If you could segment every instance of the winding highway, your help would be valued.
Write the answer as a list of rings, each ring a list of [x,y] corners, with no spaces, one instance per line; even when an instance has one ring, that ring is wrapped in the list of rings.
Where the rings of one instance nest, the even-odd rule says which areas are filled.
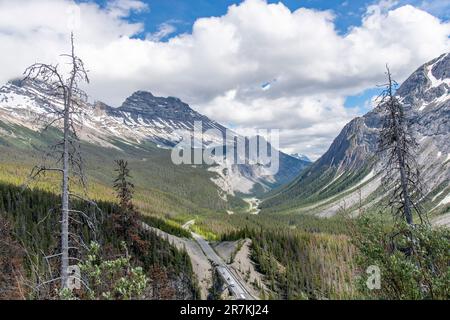
[[[253,296],[249,293],[245,286],[238,277],[233,274],[229,267],[220,256],[217,255],[217,254],[206,240],[198,234],[191,232],[194,239],[199,245],[206,256],[211,262],[216,269],[223,280],[226,286],[232,294],[236,300],[255,300]],[[183,226],[184,229],[189,230],[191,225],[195,224],[195,220],[191,220]]]

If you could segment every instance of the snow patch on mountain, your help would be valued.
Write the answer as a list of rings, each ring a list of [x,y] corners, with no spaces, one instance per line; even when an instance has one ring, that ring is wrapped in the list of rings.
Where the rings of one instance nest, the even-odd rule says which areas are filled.
[[[427,76],[428,78],[431,82],[431,88],[436,88],[443,84],[448,84],[450,83],[449,78],[447,78],[437,79],[433,74],[433,68],[435,67],[437,63],[441,62],[447,55],[443,55],[442,57],[438,59],[439,60],[432,64],[427,67]]]
[[[445,198],[440,201],[439,206],[444,205],[450,203],[450,194],[448,194]]]
[[[142,91],[137,91],[128,98],[120,107],[114,108],[99,101],[93,104],[85,103],[82,107],[82,112],[74,117],[80,138],[85,141],[104,147],[118,149],[117,141],[130,145],[138,145],[147,141],[151,141],[161,148],[170,149],[177,145],[188,145],[190,149],[192,141],[195,148],[206,149],[216,147],[234,146],[238,139],[242,141],[246,139],[203,115],[191,109],[189,105],[174,97],[163,98],[153,96],[150,92]],[[62,100],[56,98],[40,83],[29,81],[13,81],[0,88],[0,121],[29,128],[34,131],[38,131],[54,119],[55,111],[61,111],[64,106]],[[212,180],[217,184],[226,199],[226,194],[233,195],[237,192],[249,194],[256,184],[261,184],[268,191],[272,185],[293,179],[305,165],[301,160],[291,159],[274,148],[273,152],[277,152],[281,155],[281,159],[287,159],[287,164],[280,163],[281,171],[283,175],[277,178],[263,165],[252,165],[240,164],[229,166],[223,157],[215,159],[216,165],[211,167],[209,171],[217,174]],[[1,130],[0,135],[12,137],[10,133]],[[246,158],[245,152],[239,157]],[[194,133],[196,128],[200,136]],[[197,127],[201,122],[201,128]]]
[[[309,158],[308,156],[298,153],[295,153],[291,154],[291,157],[295,158],[299,160],[311,163],[312,162]]]

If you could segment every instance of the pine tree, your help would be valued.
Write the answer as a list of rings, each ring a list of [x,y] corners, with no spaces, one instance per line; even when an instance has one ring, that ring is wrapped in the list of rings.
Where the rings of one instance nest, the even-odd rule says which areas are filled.
[[[134,184],[128,180],[132,178],[128,166],[128,162],[121,160],[117,160],[115,161],[117,168],[114,170],[117,172],[117,176],[115,180],[113,186],[117,193],[117,197],[122,210],[128,211],[129,210],[133,210],[133,206],[132,202],[134,191]]]
[[[134,184],[128,180],[131,179],[130,170],[126,161],[122,160],[115,161],[117,168],[114,170],[117,172],[117,176],[114,182],[113,186],[117,193],[116,196],[119,202],[119,209],[113,215],[113,221],[116,231],[132,248],[138,255],[143,255],[148,246],[148,244],[143,238],[140,233],[141,229],[138,218],[138,214],[133,205]]]

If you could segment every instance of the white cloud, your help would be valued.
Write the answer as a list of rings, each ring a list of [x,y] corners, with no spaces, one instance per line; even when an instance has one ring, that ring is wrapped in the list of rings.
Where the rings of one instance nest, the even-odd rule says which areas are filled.
[[[149,9],[149,6],[145,3],[141,1],[137,0],[112,0],[107,4],[106,8],[110,15],[117,18],[123,18],[128,16],[131,11],[144,11]]]
[[[159,41],[163,39],[176,32],[177,29],[173,24],[165,22],[167,23],[163,23],[158,27],[158,31],[148,34],[146,38],[151,41]]]
[[[158,41],[173,32],[172,25],[161,26],[160,31],[144,40],[133,38],[144,31],[144,25],[125,21],[131,10],[148,10],[142,1],[115,0],[103,9],[92,3],[81,3],[81,26],[76,35],[78,51],[91,71],[90,93],[94,97],[116,106],[133,91],[140,89],[149,90],[156,94],[177,96],[190,103],[198,110],[219,121],[239,127],[282,128],[282,146],[288,150],[316,156],[324,152],[343,125],[355,115],[355,111],[343,108],[345,96],[357,93],[384,81],[384,63],[389,63],[397,79],[401,81],[421,64],[450,49],[450,25],[422,10],[409,5],[393,8],[393,1],[385,1],[369,7],[360,26],[352,29],[344,36],[336,33],[333,12],[302,9],[292,12],[281,3],[269,4],[262,0],[248,0],[239,5],[232,5],[226,14],[220,17],[201,18],[195,22],[192,33],[175,36],[163,42]],[[0,0],[0,49],[2,53],[0,83],[17,76],[27,65],[37,60],[52,61],[67,48],[67,6],[73,4],[70,0],[13,1]],[[268,90],[261,90],[261,85],[275,78]]]

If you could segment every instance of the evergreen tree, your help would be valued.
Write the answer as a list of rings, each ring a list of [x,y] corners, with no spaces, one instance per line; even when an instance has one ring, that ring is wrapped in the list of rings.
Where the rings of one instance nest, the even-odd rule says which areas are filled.
[[[128,162],[121,160],[115,160],[116,166],[115,172],[117,172],[117,176],[114,182],[114,188],[117,193],[117,197],[122,210],[133,210],[133,206],[132,202],[134,191],[134,184],[128,180],[132,178],[128,166]]]
[[[113,221],[115,230],[137,254],[144,254],[148,248],[148,244],[141,235],[142,229],[139,223],[138,214],[134,207],[133,202],[134,184],[128,180],[131,179],[130,170],[126,161],[122,160],[115,161],[117,168],[114,170],[118,173],[113,186],[117,193],[116,196],[119,202],[119,209],[113,213]]]

